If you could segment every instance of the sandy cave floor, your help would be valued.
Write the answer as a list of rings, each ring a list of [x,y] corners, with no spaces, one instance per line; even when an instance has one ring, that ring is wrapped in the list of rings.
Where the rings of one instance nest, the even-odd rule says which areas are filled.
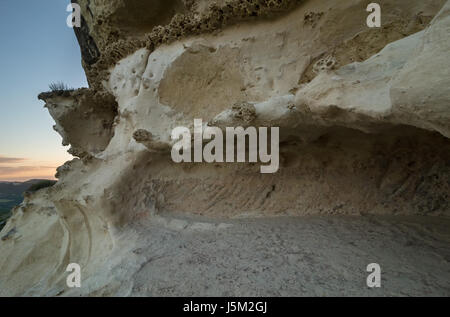
[[[220,221],[182,215],[163,214],[134,226],[135,233],[146,240],[140,240],[140,246],[132,250],[126,260],[112,269],[111,276],[127,275],[126,282],[117,282],[116,295],[149,296],[370,296],[450,296],[450,234],[448,230],[450,220],[429,217],[371,216],[354,217],[344,216],[318,216],[291,218],[280,217],[274,218],[238,219]],[[381,265],[381,288],[368,288],[366,284],[366,266],[373,262]],[[100,290],[92,295],[107,295]]]

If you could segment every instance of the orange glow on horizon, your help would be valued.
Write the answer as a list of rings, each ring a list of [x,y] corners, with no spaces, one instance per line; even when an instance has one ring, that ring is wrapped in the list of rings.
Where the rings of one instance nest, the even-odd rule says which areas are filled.
[[[63,160],[58,162],[36,161],[24,159],[17,159],[0,156],[0,181],[6,181],[17,182],[26,181],[32,179],[56,179],[55,176],[57,167],[63,165],[66,160]]]

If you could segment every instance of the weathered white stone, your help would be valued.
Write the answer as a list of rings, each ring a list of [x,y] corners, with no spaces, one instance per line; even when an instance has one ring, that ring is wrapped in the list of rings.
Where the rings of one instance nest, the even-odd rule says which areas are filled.
[[[99,47],[99,63],[83,58],[93,88],[66,93],[42,95],[65,143],[78,158],[58,168],[58,184],[28,196],[0,233],[0,295],[247,295],[342,295],[343,284],[349,295],[373,295],[360,286],[365,277],[353,275],[365,268],[368,254],[381,254],[390,271],[380,295],[448,295],[448,255],[447,220],[450,214],[450,167],[449,54],[450,2],[442,1],[383,1],[383,28],[372,30],[365,25],[367,1],[306,1],[271,19],[238,21],[212,33],[187,32],[177,36],[177,27],[159,28],[165,40],[142,48],[149,28],[189,9],[180,1],[104,1],[80,1],[89,31],[85,29]],[[243,125],[280,127],[280,170],[274,175],[260,175],[258,164],[174,164],[169,156],[171,130],[179,125],[191,128],[195,117],[218,127]],[[65,284],[67,264],[76,262],[82,266],[82,289],[68,289]],[[195,9],[191,18],[197,21],[210,12],[206,0],[191,2]],[[133,47],[143,44],[118,62],[122,46]],[[320,290],[314,282],[317,277],[330,282]],[[153,6],[160,15],[138,11]],[[403,272],[408,271],[415,283],[405,282]],[[372,216],[340,219],[335,215]],[[282,219],[276,216],[297,216]]]

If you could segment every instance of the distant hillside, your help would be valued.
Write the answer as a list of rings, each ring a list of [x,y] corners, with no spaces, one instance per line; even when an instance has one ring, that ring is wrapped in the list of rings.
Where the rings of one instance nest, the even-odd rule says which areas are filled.
[[[47,181],[42,179],[35,179],[24,182],[0,182],[0,231],[4,224],[4,223],[9,216],[12,208],[22,203],[23,199],[23,193],[29,189],[32,185]]]

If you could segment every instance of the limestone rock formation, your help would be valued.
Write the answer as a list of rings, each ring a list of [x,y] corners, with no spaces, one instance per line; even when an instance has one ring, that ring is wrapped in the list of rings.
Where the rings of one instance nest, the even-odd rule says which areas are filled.
[[[450,1],[382,0],[382,28],[367,28],[367,1],[313,0],[213,0],[117,0],[99,1],[77,0],[83,10],[82,28],[76,30],[90,87],[70,92],[44,93],[40,95],[56,122],[55,128],[76,158],[58,169],[58,184],[27,196],[0,234],[8,238],[0,242],[0,295],[305,295],[372,294],[368,289],[358,289],[360,276],[353,275],[370,263],[369,254],[379,254],[390,268],[388,287],[375,295],[450,295],[449,247],[450,179]],[[181,125],[192,129],[195,117],[220,128],[237,126],[280,127],[280,170],[274,174],[261,174],[256,163],[174,163],[170,156],[172,129]],[[67,265],[76,262],[82,266],[83,286],[77,290],[66,287]],[[402,268],[411,274],[406,278],[429,281],[406,290]],[[421,257],[405,247],[413,245],[425,256]],[[396,255],[401,254],[410,261],[405,264]],[[328,279],[326,286],[314,279]],[[336,238],[343,242],[333,248]]]

